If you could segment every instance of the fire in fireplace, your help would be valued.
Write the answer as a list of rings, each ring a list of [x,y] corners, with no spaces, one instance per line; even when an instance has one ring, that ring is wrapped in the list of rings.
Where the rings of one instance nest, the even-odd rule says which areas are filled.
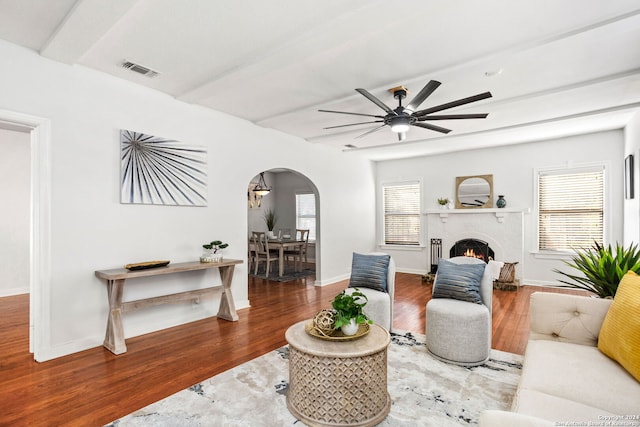
[[[464,239],[456,242],[450,249],[450,257],[461,256],[465,256],[477,258],[487,262],[494,259],[495,253],[490,247],[488,243],[478,239]]]

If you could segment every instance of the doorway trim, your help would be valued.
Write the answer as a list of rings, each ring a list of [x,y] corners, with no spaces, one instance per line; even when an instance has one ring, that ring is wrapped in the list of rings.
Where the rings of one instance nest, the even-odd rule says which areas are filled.
[[[0,122],[4,122],[30,130],[30,175],[31,179],[30,200],[30,246],[29,264],[30,276],[29,351],[34,354],[34,359],[40,362],[52,358],[46,349],[50,348],[50,320],[51,244],[51,161],[50,152],[51,130],[50,120],[45,118],[0,109]]]

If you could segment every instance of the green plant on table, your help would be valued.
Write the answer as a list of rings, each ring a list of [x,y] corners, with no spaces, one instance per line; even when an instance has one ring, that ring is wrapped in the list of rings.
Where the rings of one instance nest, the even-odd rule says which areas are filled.
[[[266,224],[269,231],[273,231],[277,222],[278,218],[278,217],[274,210],[270,209],[267,209],[264,213],[263,218]]]
[[[230,245],[219,240],[215,240],[207,244],[202,245],[204,249],[213,250],[213,253],[217,253],[218,251],[228,247]]]
[[[449,203],[449,199],[445,197],[445,198],[437,198],[438,204],[443,206],[448,204]]]
[[[575,256],[569,261],[563,261],[566,265],[579,271],[583,275],[571,274],[556,269],[552,270],[574,281],[560,280],[562,287],[585,290],[593,293],[602,298],[613,298],[616,293],[619,283],[624,275],[629,271],[640,272],[640,251],[635,243],[626,249],[617,243],[615,248],[602,246],[595,241],[591,248],[578,250]]]
[[[337,329],[344,325],[349,324],[351,319],[355,319],[356,324],[373,323],[363,312],[363,307],[368,303],[368,298],[364,294],[360,292],[358,288],[354,288],[353,292],[347,294],[345,289],[332,300],[332,306],[335,311],[335,316],[334,327]]]

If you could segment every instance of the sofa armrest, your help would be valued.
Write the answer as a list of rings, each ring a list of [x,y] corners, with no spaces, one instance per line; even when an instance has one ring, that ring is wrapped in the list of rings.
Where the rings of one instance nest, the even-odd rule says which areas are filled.
[[[496,410],[486,410],[481,413],[479,420],[479,427],[551,427],[559,424],[542,419],[522,414]]]
[[[543,292],[534,292],[530,299],[530,339],[541,339],[587,345],[596,346],[601,327],[612,300],[593,297]]]

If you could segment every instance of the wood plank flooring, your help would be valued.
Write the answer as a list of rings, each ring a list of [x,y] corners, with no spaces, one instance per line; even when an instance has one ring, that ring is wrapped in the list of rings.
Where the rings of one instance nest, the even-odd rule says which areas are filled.
[[[28,325],[29,318],[28,295],[0,298],[0,426],[101,426],[169,395],[286,344],[284,333],[291,324],[312,317],[319,309],[328,307],[333,297],[348,285],[346,281],[322,287],[313,287],[313,277],[283,284],[249,277],[249,294],[252,307],[238,311],[240,321],[234,322],[211,318],[133,338],[127,340],[128,352],[116,357],[101,346],[43,363],[36,363],[29,352]],[[528,336],[528,303],[530,294],[537,290],[569,293],[573,291],[524,286],[518,292],[494,291],[493,348],[523,354]],[[425,333],[425,304],[430,299],[431,287],[422,283],[420,275],[398,273],[396,279],[394,329]]]

